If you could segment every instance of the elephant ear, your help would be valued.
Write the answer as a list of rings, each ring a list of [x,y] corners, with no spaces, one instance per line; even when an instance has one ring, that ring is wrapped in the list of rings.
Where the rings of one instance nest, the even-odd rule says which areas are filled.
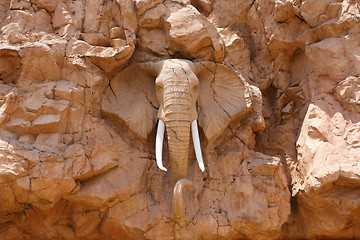
[[[137,64],[128,67],[119,73],[112,79],[110,81],[109,85],[105,91],[103,96],[101,105],[102,111],[105,115],[114,119],[120,122],[123,121],[128,125],[131,130],[139,136],[145,139],[156,123],[157,119],[158,104],[155,95],[155,77],[151,75],[148,71],[144,70],[144,66]]]
[[[243,78],[227,67],[221,64],[210,62],[196,62],[197,76],[200,82],[199,89],[198,105],[199,111],[199,124],[203,129],[205,135],[209,140],[211,142],[222,133],[229,123],[233,120],[240,118],[250,111],[251,107],[251,102],[250,95],[245,82]]]

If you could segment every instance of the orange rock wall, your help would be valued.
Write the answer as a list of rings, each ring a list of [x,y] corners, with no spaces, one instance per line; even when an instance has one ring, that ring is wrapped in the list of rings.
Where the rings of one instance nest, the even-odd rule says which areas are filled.
[[[358,1],[318,0],[88,0],[0,0],[0,239],[340,239],[360,238],[360,77],[360,6]],[[146,121],[159,109],[158,103],[147,95],[147,90],[134,93],[136,104],[131,108],[125,97],[109,101],[110,94],[122,93],[111,85],[118,74],[130,65],[161,61],[166,59],[186,59],[198,64],[204,61],[226,66],[245,83],[247,107],[246,114],[230,113],[226,110],[239,103],[238,96],[214,88],[208,93],[213,95],[208,108],[209,113],[223,110],[226,114],[212,119],[223,123],[214,137],[208,137],[210,130],[200,127],[200,140],[206,170],[202,173],[197,165],[193,146],[189,146],[188,176],[195,184],[185,195],[186,225],[180,225],[174,218],[171,204],[173,187],[167,142],[164,143],[163,161],[169,172],[160,171],[155,160],[156,118]],[[208,121],[198,104],[199,123]],[[144,75],[134,73],[134,82],[142,80]],[[144,132],[135,128],[147,122]],[[113,104],[104,108],[106,100]],[[199,94],[204,91],[200,82]],[[214,78],[207,82],[213,86]],[[137,125],[130,124],[135,118]]]

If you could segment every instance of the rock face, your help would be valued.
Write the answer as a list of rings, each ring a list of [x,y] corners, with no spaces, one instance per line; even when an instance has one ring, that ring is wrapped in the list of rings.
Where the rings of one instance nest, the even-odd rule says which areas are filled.
[[[96,0],[92,1],[30,0],[0,0],[0,239],[315,239],[360,239],[360,70],[360,7],[358,1],[314,0],[244,0]],[[186,176],[194,186],[182,193],[184,216],[181,222],[174,216],[172,202],[176,165],[172,160],[174,153],[170,138],[180,142],[181,136],[167,124],[162,153],[155,152],[157,120],[176,113],[162,103],[176,100],[162,97],[171,88],[179,100],[187,95],[194,101],[191,115],[199,124],[199,136],[205,171],[198,168],[199,153],[195,140],[188,140],[182,158],[187,159]],[[184,117],[190,111],[186,104],[177,102],[185,128],[192,123]],[[159,170],[159,155],[168,172]],[[170,88],[164,85],[164,80],[173,80]],[[174,79],[182,80],[188,84],[176,83]]]

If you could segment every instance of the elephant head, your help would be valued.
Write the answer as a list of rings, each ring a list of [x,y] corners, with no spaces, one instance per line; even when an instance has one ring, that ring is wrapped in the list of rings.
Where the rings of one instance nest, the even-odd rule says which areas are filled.
[[[247,86],[244,80],[234,72],[222,64],[211,62],[193,62],[186,60],[172,59],[131,65],[119,73],[111,80],[102,102],[102,110],[104,114],[125,122],[134,133],[145,139],[158,121],[156,140],[156,159],[158,167],[163,170],[167,171],[162,162],[163,137],[166,129],[173,183],[175,184],[174,191],[173,205],[175,217],[180,220],[184,217],[181,194],[184,187],[189,187],[193,184],[187,179],[188,157],[191,132],[196,157],[201,171],[205,169],[201,151],[198,129],[198,122],[210,144],[224,130],[231,121],[244,116],[252,109],[252,104]]]

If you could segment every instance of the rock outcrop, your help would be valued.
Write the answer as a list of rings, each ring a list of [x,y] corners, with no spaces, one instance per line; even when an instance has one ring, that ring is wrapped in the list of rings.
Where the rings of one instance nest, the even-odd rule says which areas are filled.
[[[0,239],[9,239],[355,239],[360,238],[360,34],[360,6],[358,1],[318,0],[243,0],[96,0],[92,1],[34,0],[0,0]],[[157,114],[160,102],[152,93],[163,90],[155,85],[156,73],[149,68],[127,74],[125,69],[169,59],[187,59],[194,75],[180,67],[172,73],[201,78],[194,67],[207,61],[208,88],[196,85],[192,90],[198,94],[207,94],[198,105],[199,122],[219,110],[224,116],[210,119],[220,124],[204,129],[200,122],[200,139],[205,168],[204,173],[198,168],[193,146],[189,143],[187,176],[195,185],[184,193],[186,220],[181,224],[175,220],[172,210],[173,185],[168,143],[164,142],[163,161],[169,172],[161,171],[157,166],[155,148]],[[218,82],[232,74],[240,82],[244,98],[227,92],[229,81],[223,86]],[[127,81],[121,84],[134,84],[140,91],[126,92],[120,83],[113,88],[116,75]],[[150,119],[151,125],[139,133],[133,130],[134,118],[137,126]],[[124,98],[132,99],[135,107],[123,106]],[[220,130],[213,139],[207,137],[217,126]],[[115,114],[125,109],[128,113],[125,119]],[[150,78],[146,85],[136,79]],[[219,101],[228,94],[228,102]]]

